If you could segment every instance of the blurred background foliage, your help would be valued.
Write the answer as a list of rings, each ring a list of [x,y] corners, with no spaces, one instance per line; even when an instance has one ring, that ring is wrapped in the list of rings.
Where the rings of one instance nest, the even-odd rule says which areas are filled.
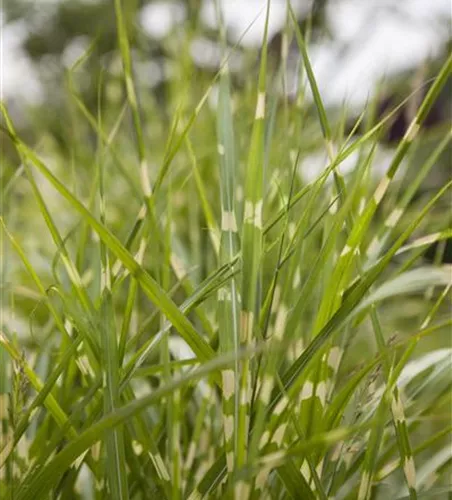
[[[106,111],[105,120],[116,116],[125,98],[121,64],[117,49],[116,26],[112,0],[82,0],[41,2],[26,0],[7,0],[3,3],[4,17],[9,26],[16,23],[27,28],[22,34],[21,47],[30,59],[41,83],[42,96],[35,101],[22,98],[19,94],[7,96],[7,104],[25,140],[38,145],[40,141],[51,141],[56,153],[73,158],[73,163],[89,165],[91,157],[96,148],[96,134],[92,127],[80,120],[80,112],[72,97],[75,93],[88,111],[95,117],[99,106]],[[172,118],[182,104],[187,111],[195,108],[219,67],[220,61],[217,31],[202,22],[203,1],[165,2],[175,8],[170,11],[173,27],[164,36],[144,30],[142,20],[145,7],[165,3],[140,0],[127,0],[123,5],[132,51],[133,66],[147,141],[155,163],[159,164]],[[451,47],[450,39],[445,39],[443,50],[433,58],[416,67],[386,77],[366,105],[376,121],[396,107],[409,95],[413,95],[388,123],[379,138],[380,143],[390,148],[399,141],[428,87],[428,82],[437,72]],[[421,165],[434,149],[450,125],[452,106],[452,85],[449,81],[424,124],[424,133],[411,160]],[[258,61],[258,47],[237,46],[233,40],[230,44],[234,51],[231,65],[234,88],[244,90],[235,94],[235,110],[251,105],[255,82],[249,76],[256,73]],[[334,6],[334,0],[314,0],[310,10],[299,10],[299,24],[314,44],[333,37],[325,13],[328,6]],[[438,160],[438,164],[425,181],[420,195],[440,187],[451,174],[451,148],[450,144]],[[303,117],[306,129],[304,149],[313,152],[318,148],[319,131],[316,126],[310,129],[309,116],[315,116],[315,107],[299,110],[294,102],[289,102],[292,112]],[[333,105],[329,112],[337,124],[344,124],[335,128],[349,134],[362,110]],[[3,157],[2,182],[8,182],[14,174],[17,158],[12,144],[3,140]],[[282,32],[273,34],[270,46],[270,64],[274,74],[281,57]],[[202,129],[196,151],[204,151],[199,160],[204,172],[206,163],[210,161]],[[294,40],[289,49],[289,64],[297,65],[297,49]],[[446,203],[437,211],[442,225],[444,216],[452,217]],[[240,122],[245,113],[236,112],[237,130],[249,125]],[[84,60],[75,70],[73,66],[81,56]],[[248,137],[238,137],[243,146],[247,144]],[[131,126],[120,133],[130,134]],[[209,119],[212,126],[215,118],[212,114]],[[89,166],[84,174],[90,176]],[[364,124],[356,132],[364,131]],[[283,129],[280,138],[284,141]],[[30,75],[22,74],[26,80]]]
[[[6,0],[3,4],[3,13],[6,23],[19,23],[26,26],[26,34],[22,36],[21,45],[37,70],[44,94],[35,105],[29,106],[25,115],[20,97],[10,96],[8,104],[19,117],[26,118],[20,121],[22,131],[35,140],[43,130],[51,134],[63,149],[72,143],[71,130],[61,126],[63,116],[69,118],[66,102],[67,70],[89,46],[90,54],[76,74],[77,89],[88,110],[95,112],[100,84],[107,92],[105,102],[111,105],[108,95],[124,95],[119,77],[116,86],[113,81],[121,72],[118,56],[114,10],[112,0],[82,0],[41,2],[26,0]],[[176,17],[183,11],[184,24],[173,21],[173,29],[165,36],[154,36],[139,22],[146,6],[165,3],[161,1],[127,0],[123,5],[131,46],[135,49],[132,54],[136,77],[141,90],[140,95],[146,94],[154,100],[159,116],[168,124],[171,115],[180,101],[180,88],[176,84],[177,96],[171,96],[174,80],[190,77],[194,83],[212,76],[218,69],[218,62],[214,56],[218,33],[202,22],[202,9],[206,4],[200,0],[186,0],[182,2],[165,2],[175,8],[166,15]],[[437,72],[450,48],[450,40],[445,40],[443,52],[419,67],[403,70],[385,80],[377,111],[379,115],[391,110],[418,86],[423,85]],[[298,9],[300,26],[313,42],[334,37],[324,16],[328,5],[335,7],[335,0],[313,0],[311,9]],[[256,69],[257,49],[237,46],[233,49],[240,58],[237,71],[233,71],[235,87],[246,85],[248,75]],[[423,94],[418,92],[393,120],[381,140],[396,142],[403,134],[410,117]],[[452,87],[449,82],[426,122],[426,128],[434,129],[450,120]],[[281,56],[281,32],[277,32],[272,38],[270,45],[270,56],[275,67]],[[190,41],[201,35],[213,45],[190,45]],[[201,59],[192,54],[198,50],[212,53]],[[350,129],[359,112],[350,111],[349,124]],[[388,2],[387,9],[393,8],[396,17],[398,7]],[[184,65],[179,64],[182,56]],[[295,42],[291,47],[296,50]]]
[[[25,140],[46,151],[47,158],[54,150],[56,158],[73,158],[66,171],[68,182],[75,182],[71,173],[77,164],[77,188],[83,197],[89,197],[87,187],[92,174],[92,159],[97,147],[97,135],[74,100],[74,95],[94,118],[102,108],[104,122],[113,124],[125,99],[121,62],[117,48],[116,27],[112,0],[88,1],[84,0],[41,2],[26,0],[6,0],[3,5],[6,22],[27,26],[21,44],[37,72],[44,92],[40,100],[28,102],[13,94],[7,103]],[[184,16],[180,17],[176,8],[170,11],[172,27],[165,35],[144,29],[142,20],[145,7],[163,3],[129,0],[123,3],[132,53],[133,64],[148,150],[151,154],[154,172],[162,161],[171,121],[179,108],[188,113],[195,108],[220,66],[218,32],[202,21],[203,1],[167,2],[182,9]],[[363,132],[367,123],[377,120],[397,107],[409,94],[413,95],[388,123],[378,139],[380,143],[389,149],[400,140],[428,87],[428,82],[437,72],[450,48],[450,41],[446,40],[441,54],[416,68],[401,71],[385,79],[378,87],[374,96],[369,96],[367,117],[355,133]],[[235,89],[234,102],[237,131],[248,130],[250,123],[244,122],[252,113],[255,80],[249,76],[257,73],[258,47],[240,46],[230,37],[234,56],[231,60],[233,83]],[[452,88],[450,80],[424,124],[424,132],[409,160],[422,166],[450,126]],[[208,186],[213,179],[210,167],[215,140],[211,132],[215,127],[215,113],[203,111],[203,120],[191,133],[200,170]],[[310,11],[299,12],[299,24],[314,44],[333,37],[325,15],[326,9],[335,0],[315,0]],[[295,102],[288,102],[290,112],[303,131],[303,154],[308,156],[319,150],[321,138],[315,117],[316,109],[305,100],[301,110]],[[448,145],[417,196],[426,196],[444,183],[451,173],[451,145]],[[329,111],[339,135],[350,133],[361,111],[358,107],[332,107]],[[111,222],[119,225],[130,196],[124,195],[130,190],[138,192],[138,180],[125,174],[126,186],[116,187],[117,201],[110,212]],[[2,178],[4,185],[14,176],[18,163],[14,147],[7,141],[3,141],[3,161]],[[120,151],[131,162],[136,162],[135,153],[129,146],[134,141],[131,117],[126,113],[127,126],[121,128]],[[273,72],[272,85],[277,86],[276,69],[281,57],[282,35],[280,31],[273,34],[270,46],[270,66]],[[444,218],[452,219],[448,199],[444,199],[436,211],[437,227],[444,227]],[[240,132],[238,137],[239,157],[244,158],[249,138]],[[296,66],[298,51],[293,40],[289,47],[289,64]],[[282,123],[275,132],[281,145],[286,141],[286,132]],[[190,157],[181,155],[179,162],[182,173],[191,161]],[[20,190],[13,194],[22,211],[30,207],[21,202]],[[176,178],[176,190],[184,185],[186,177]],[[450,245],[445,250],[445,260],[452,260]],[[280,92],[277,97],[281,105],[284,98]],[[278,150],[274,160],[279,161]]]

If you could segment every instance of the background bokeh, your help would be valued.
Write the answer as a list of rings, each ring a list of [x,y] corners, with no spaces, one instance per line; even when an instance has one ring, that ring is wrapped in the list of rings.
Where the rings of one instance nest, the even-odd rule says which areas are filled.
[[[366,0],[291,0],[302,24],[314,11],[310,53],[324,101],[331,105],[340,105],[345,101],[349,106],[361,107],[382,78],[414,71],[425,63],[441,59],[448,50],[451,34],[451,3],[447,0]],[[110,0],[5,0],[2,4],[2,86],[3,98],[18,105],[36,104],[55,99],[55,87],[62,72],[96,39],[98,55],[107,58],[116,47],[114,12]],[[196,66],[213,69],[218,65],[219,49],[217,44],[215,7],[213,0],[161,1],[128,0],[124,4],[133,33],[133,42],[137,48],[144,49],[135,69],[144,88],[154,89],[171,77],[172,61],[176,54],[177,40],[185,40],[184,31],[195,33],[190,43],[190,51]],[[245,50],[258,47],[262,38],[264,0],[222,0],[222,5],[231,44],[240,43],[233,68],[237,73],[249,71],[248,58],[240,57]],[[285,0],[272,0],[270,32],[275,47],[278,43],[278,36],[285,23]]]

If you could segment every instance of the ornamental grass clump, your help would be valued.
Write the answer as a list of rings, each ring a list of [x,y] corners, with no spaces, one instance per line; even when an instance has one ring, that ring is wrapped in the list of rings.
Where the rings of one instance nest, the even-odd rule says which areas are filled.
[[[77,76],[92,47],[67,72],[67,105],[72,117],[73,143],[63,149],[47,134],[33,148],[22,139],[3,104],[2,140],[13,144],[18,156],[10,158],[2,190],[2,323],[0,341],[0,498],[28,499],[269,498],[329,499],[412,498],[450,495],[450,400],[452,351],[449,346],[451,267],[441,263],[441,250],[452,235],[444,209],[450,198],[451,181],[422,196],[422,184],[450,147],[451,131],[441,128],[433,151],[421,167],[413,160],[423,140],[422,124],[451,73],[452,55],[433,80],[383,175],[375,167],[380,136],[398,109],[375,121],[364,111],[350,135],[344,134],[344,115],[331,117],[322,103],[305,38],[289,8],[283,47],[293,40],[302,60],[297,96],[288,100],[280,85],[288,62],[284,50],[278,68],[271,70],[267,60],[269,1],[258,72],[238,90],[231,84],[225,31],[219,30],[224,59],[214,79],[201,72],[196,82],[188,49],[181,49],[179,75],[166,104],[171,123],[159,118],[160,106],[135,83],[127,24],[120,0],[114,1],[124,89],[122,101],[108,99],[109,70],[101,72],[97,110],[87,107],[77,90]],[[325,167],[306,183],[301,167],[317,151],[325,151]],[[433,264],[422,257],[434,242],[438,248]],[[353,157],[354,167],[348,174],[341,173],[341,164]],[[217,99],[212,107],[208,102],[214,88]]]

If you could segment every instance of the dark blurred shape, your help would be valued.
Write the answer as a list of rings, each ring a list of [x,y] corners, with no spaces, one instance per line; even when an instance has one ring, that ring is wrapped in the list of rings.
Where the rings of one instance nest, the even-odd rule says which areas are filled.
[[[440,259],[442,263],[452,264],[452,239],[445,239],[445,242],[436,242],[430,246],[428,248],[424,254],[424,258],[433,263],[436,259],[439,251],[441,252],[441,259]],[[440,248],[441,243],[445,248]]]
[[[450,92],[451,82],[449,81],[446,88],[435,102],[432,107],[422,125],[422,130],[427,131],[450,122],[452,101]],[[408,101],[396,114],[394,119],[390,120],[390,124],[386,132],[381,138],[382,141],[392,145],[399,142],[404,136],[413,117],[411,114],[410,104]],[[397,107],[401,100],[399,97],[393,94],[386,97],[379,103],[378,110],[377,119],[380,119]],[[420,101],[422,101],[427,93],[427,89],[422,92]]]
[[[417,85],[412,85],[416,78],[414,70],[408,74],[399,76],[394,79],[394,85],[386,86],[386,93],[378,99],[376,115],[373,120],[374,124],[391,113],[411,94],[413,95],[398,109],[385,127],[383,132],[379,137],[380,142],[394,147],[404,136],[418,108],[427,94],[430,84],[426,84],[427,77]],[[452,81],[450,77],[438,98],[434,103],[422,125],[421,130],[429,132],[452,123]],[[353,116],[347,123],[346,135],[352,131],[357,120],[357,116]],[[355,133],[362,134],[365,126],[363,121]],[[442,60],[437,60],[434,65],[435,69],[440,66]]]

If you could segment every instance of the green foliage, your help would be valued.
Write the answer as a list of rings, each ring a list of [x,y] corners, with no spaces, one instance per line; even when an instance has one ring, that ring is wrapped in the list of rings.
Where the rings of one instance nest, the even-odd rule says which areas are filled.
[[[94,104],[85,102],[78,78],[85,67],[97,67],[95,42],[66,74],[68,123],[60,123],[67,141],[64,148],[49,130],[35,130],[41,139],[32,148],[17,131],[3,103],[2,139],[20,160],[11,155],[2,187],[2,321],[0,339],[0,498],[56,498],[252,498],[417,498],[450,493],[449,477],[452,458],[449,449],[452,353],[449,346],[451,269],[440,258],[451,232],[440,208],[450,194],[451,182],[422,195],[422,185],[450,144],[452,134],[440,126],[432,153],[417,166],[417,153],[425,137],[421,127],[451,74],[452,56],[444,62],[398,145],[385,174],[376,174],[379,140],[398,108],[377,119],[369,106],[359,121],[365,124],[362,136],[344,135],[344,120],[325,109],[309,59],[308,43],[292,14],[282,35],[295,41],[302,57],[302,83],[293,102],[279,91],[287,61],[283,54],[278,68],[267,66],[267,38],[265,34],[258,73],[239,89],[232,82],[225,33],[221,33],[224,59],[214,78],[194,69],[188,49],[193,26],[180,37],[177,77],[171,81],[163,119],[154,96],[144,92],[134,78],[129,17],[119,0],[114,2],[120,78],[99,67]],[[325,167],[311,183],[304,180],[302,168],[318,151],[325,152]],[[436,242],[435,260],[428,264],[422,254]],[[351,174],[340,173],[344,161],[355,161]],[[218,102],[211,106],[212,89],[218,90]],[[315,99],[310,104],[306,85]],[[120,83],[121,93],[110,91]]]

